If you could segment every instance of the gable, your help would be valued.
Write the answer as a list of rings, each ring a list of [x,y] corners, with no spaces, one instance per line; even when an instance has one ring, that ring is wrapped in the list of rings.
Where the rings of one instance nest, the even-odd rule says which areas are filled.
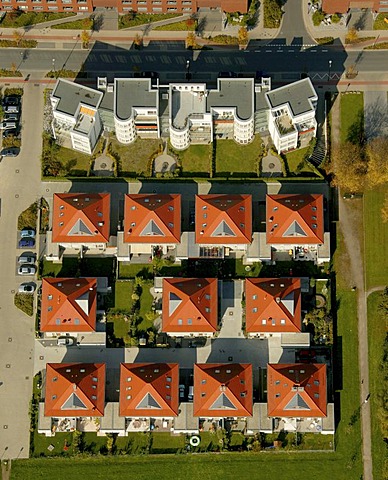
[[[139,403],[136,407],[136,409],[156,409],[160,410],[162,408],[160,405],[150,393],[147,393]]]
[[[303,398],[299,393],[295,393],[293,396],[284,408],[286,410],[311,410],[311,409]]]
[[[155,222],[154,220],[150,220],[146,226],[142,231],[139,236],[165,236],[165,235]]]
[[[305,237],[309,236],[307,234],[300,225],[297,221],[293,221],[291,224],[283,234],[282,236],[285,237]]]
[[[230,226],[223,220],[222,220],[218,226],[216,228],[211,235],[213,237],[226,237],[224,236],[231,237],[236,237],[236,235]]]
[[[68,233],[69,236],[92,236],[93,234],[82,219],[77,219],[75,223]]]
[[[290,314],[290,315],[294,316],[295,308],[294,292],[290,292],[288,295],[281,299],[281,303],[287,310]]]
[[[86,315],[89,315],[89,294],[90,293],[86,292],[83,294],[75,299],[75,303],[79,306]]]
[[[177,295],[173,292],[170,292],[169,295],[169,315],[171,316],[179,306],[182,302],[182,299]]]
[[[61,407],[62,410],[70,410],[75,409],[73,410],[82,409],[87,409],[87,407],[84,403],[75,392],[72,392],[68,398]]]
[[[210,407],[209,409],[212,410],[225,409],[229,409],[236,410],[237,408],[225,393],[221,393]]]

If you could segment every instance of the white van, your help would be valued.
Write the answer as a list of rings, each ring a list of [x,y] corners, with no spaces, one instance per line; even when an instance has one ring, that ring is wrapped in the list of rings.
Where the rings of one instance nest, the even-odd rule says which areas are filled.
[[[189,386],[188,400],[189,402],[193,402],[194,388],[193,386]]]

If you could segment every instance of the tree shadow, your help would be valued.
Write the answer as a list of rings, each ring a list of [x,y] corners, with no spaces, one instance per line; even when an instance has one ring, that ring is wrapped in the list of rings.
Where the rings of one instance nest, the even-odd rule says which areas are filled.
[[[388,113],[385,102],[380,102],[378,98],[374,103],[367,105],[364,112],[364,125],[365,135],[368,140],[384,135],[384,133],[388,132]]]
[[[364,111],[360,110],[357,114],[355,120],[351,125],[348,130],[347,141],[353,144],[357,145],[363,145],[365,142],[364,118]]]
[[[104,22],[104,18],[102,14],[97,14],[99,15],[94,16],[93,21],[93,26],[92,30],[96,32],[98,32],[102,29]]]

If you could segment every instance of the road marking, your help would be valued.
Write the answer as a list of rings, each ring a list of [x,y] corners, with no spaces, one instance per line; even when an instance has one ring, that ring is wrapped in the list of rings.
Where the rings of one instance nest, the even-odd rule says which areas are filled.
[[[265,52],[269,53],[273,51],[271,50],[265,50]]]
[[[255,50],[255,53],[257,53],[261,52],[261,50]]]
[[[282,49],[278,49],[277,52],[283,52],[283,50]]]
[[[322,50],[322,52],[328,52],[327,48],[326,50]]]
[[[317,50],[316,49],[312,49],[311,52],[317,52]]]
[[[290,50],[288,51],[290,52],[294,52],[294,50],[292,49]]]

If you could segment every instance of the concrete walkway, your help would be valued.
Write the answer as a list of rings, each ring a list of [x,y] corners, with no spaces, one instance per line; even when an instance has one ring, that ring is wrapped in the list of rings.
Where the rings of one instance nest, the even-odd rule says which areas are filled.
[[[365,137],[369,140],[379,136],[388,135],[388,112],[387,93],[379,91],[369,91],[364,93],[364,121]]]

